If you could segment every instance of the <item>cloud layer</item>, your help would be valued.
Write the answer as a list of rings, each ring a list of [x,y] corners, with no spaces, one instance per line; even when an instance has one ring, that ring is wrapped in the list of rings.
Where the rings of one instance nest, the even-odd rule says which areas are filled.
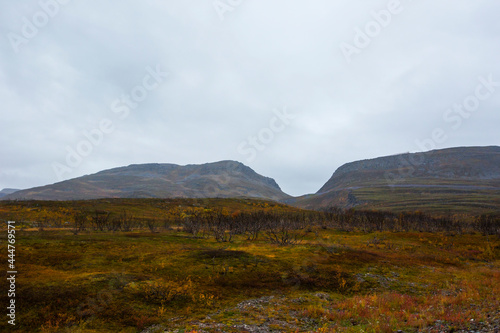
[[[403,0],[342,2],[322,0],[308,2],[291,0],[217,1],[107,1],[39,0],[0,3],[0,27],[3,37],[0,47],[0,93],[2,121],[0,125],[0,187],[28,188],[124,165],[149,162],[189,164],[231,159],[243,162],[262,174],[275,178],[285,192],[295,195],[316,192],[339,166],[350,161],[435,147],[499,145],[498,128],[500,121],[500,62],[500,22],[497,18],[500,4],[493,0],[477,2],[462,0],[436,2]],[[474,104],[476,91],[484,80],[490,81],[491,94]],[[278,112],[288,112],[290,119],[275,119]],[[436,128],[444,133],[438,141],[433,137]],[[154,71],[168,74],[155,81]],[[483,97],[489,89],[482,86]]]

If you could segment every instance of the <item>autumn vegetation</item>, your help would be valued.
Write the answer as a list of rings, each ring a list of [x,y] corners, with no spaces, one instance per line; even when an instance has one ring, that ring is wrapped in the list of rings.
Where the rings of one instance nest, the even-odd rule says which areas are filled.
[[[380,211],[362,211],[331,208],[321,212],[302,210],[274,202],[244,199],[110,199],[66,202],[20,201],[0,201],[0,221],[16,221],[18,279],[18,324],[14,329],[2,320],[0,328],[15,332],[161,332],[245,332],[257,327],[269,331],[298,332],[415,332],[426,329],[435,331],[487,327],[499,319],[500,296],[500,216],[495,214],[473,216],[431,215],[418,212],[393,213]],[[5,227],[2,222],[0,257],[6,263]],[[2,293],[0,302],[5,305],[8,300]]]

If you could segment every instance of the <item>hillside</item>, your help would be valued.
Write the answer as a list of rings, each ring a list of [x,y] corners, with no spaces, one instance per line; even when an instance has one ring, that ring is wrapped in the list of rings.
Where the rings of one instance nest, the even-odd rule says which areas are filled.
[[[262,176],[258,174],[250,168],[238,162],[230,161],[222,161],[209,164],[180,166],[173,164],[149,164],[133,165],[112,169],[50,185],[19,191],[1,198],[4,199],[41,200],[79,200],[105,198],[226,198],[242,197],[277,200],[281,200],[290,197],[284,193],[273,179]]]
[[[0,191],[0,198],[1,198],[5,196],[13,193],[19,191],[19,189],[17,189],[5,188]]]
[[[340,167],[317,193],[296,198],[293,203],[300,207],[317,209],[332,206],[338,206],[346,208],[356,207],[370,209],[387,209],[395,211],[409,210],[438,211],[443,213],[452,210],[456,212],[471,212],[496,211],[500,206],[500,147],[469,147],[453,148],[420,153],[396,155],[348,163]]]
[[[284,193],[273,179],[262,176],[243,164],[233,161],[224,161],[199,165],[151,164],[133,165],[108,170],[51,185],[18,191],[4,196],[0,200],[80,200],[106,198],[254,198],[277,201],[308,209],[320,209],[332,207],[401,211],[420,211],[442,214],[465,214],[472,215],[500,211],[500,146],[486,147],[464,147],[436,150],[423,153],[403,154],[376,158],[348,163],[338,168],[317,193],[294,198]]]

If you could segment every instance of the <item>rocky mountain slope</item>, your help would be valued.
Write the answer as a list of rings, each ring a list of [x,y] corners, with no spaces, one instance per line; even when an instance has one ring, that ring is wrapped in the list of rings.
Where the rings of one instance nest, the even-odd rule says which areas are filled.
[[[5,196],[13,193],[19,191],[19,189],[17,189],[5,188],[0,191],[0,198],[1,198]]]
[[[442,204],[450,209],[456,209],[480,207],[493,210],[500,206],[500,147],[493,146],[489,147],[465,147],[436,150],[424,153],[402,154],[348,163],[338,168],[322,188],[315,194],[303,196],[289,202],[301,207],[316,209],[332,206],[338,206],[346,208],[359,207],[370,209],[414,210],[425,209],[432,205]]]
[[[1,198],[4,199],[71,200],[106,198],[173,198],[244,197],[278,200],[282,200],[291,197],[284,193],[273,179],[262,176],[258,174],[250,168],[238,162],[230,161],[223,161],[209,164],[180,166],[173,164],[149,164],[133,165],[112,169],[50,185],[19,191]]]
[[[473,213],[494,212],[500,210],[500,146],[485,147],[464,147],[436,150],[424,153],[402,154],[348,163],[339,168],[317,193],[294,198],[284,193],[273,179],[262,176],[240,162],[224,161],[199,165],[151,164],[135,165],[107,170],[94,174],[46,186],[23,190],[6,195],[1,199],[72,200],[106,198],[188,198],[243,197],[275,200],[307,209],[321,209],[334,206],[343,208],[374,209],[397,211],[413,211],[418,210],[444,213]]]

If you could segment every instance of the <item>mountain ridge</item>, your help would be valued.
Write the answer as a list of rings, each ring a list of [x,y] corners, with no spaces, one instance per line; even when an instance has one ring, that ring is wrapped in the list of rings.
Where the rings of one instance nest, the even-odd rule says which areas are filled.
[[[0,190],[0,198],[1,198],[7,195],[14,193],[18,191],[20,191],[20,189],[7,188],[3,188],[5,189]]]
[[[267,199],[279,201],[290,196],[283,192],[274,179],[260,175],[250,168],[239,162],[226,160],[217,162],[197,165],[191,164],[183,166],[175,164],[163,163],[133,164],[101,171],[96,173],[48,185],[20,191],[6,196],[1,199],[46,200],[78,200],[108,198],[153,198],[166,197],[193,198],[216,197],[246,197]]]
[[[340,184],[346,184],[346,181],[341,182],[337,181],[342,178],[345,179],[349,173],[365,170],[374,172],[379,171],[383,171],[383,178],[377,173],[378,179],[382,178],[388,185],[393,185],[406,182],[413,177],[417,177],[426,176],[430,178],[455,179],[498,179],[500,176],[500,164],[495,163],[499,162],[500,154],[500,147],[496,146],[489,146],[485,147],[457,147],[444,149],[434,150],[428,152],[408,153],[381,157],[356,161],[347,163],[338,168],[327,182],[318,190],[317,194],[325,192],[329,189],[340,186]],[[466,159],[470,161],[472,157],[482,154],[491,153],[496,155],[495,161],[488,164],[486,169],[485,165],[475,165],[480,168],[473,169],[469,164],[465,166],[461,173],[456,170],[458,166],[449,166],[445,168],[441,165],[436,165],[441,161],[436,161],[436,154],[445,155],[450,164]],[[485,171],[493,171],[493,175],[488,175]],[[488,162],[483,157],[480,162]]]
[[[287,202],[302,208],[320,209],[332,206],[347,208],[414,210],[434,204],[436,200],[449,201],[452,208],[460,207],[483,206],[493,210],[500,205],[500,146],[488,146],[486,147],[458,147],[433,150],[428,152],[399,154],[351,162],[345,164],[338,168],[324,185],[315,193],[288,200]]]
[[[418,153],[406,153],[350,162],[340,166],[316,193],[295,197],[284,193],[274,179],[257,174],[253,169],[239,162],[228,160],[210,163],[181,165],[166,163],[133,164],[101,171],[96,173],[50,185],[20,191],[7,195],[0,200],[76,200],[108,198],[214,198],[245,197],[277,201],[307,209],[322,209],[334,206],[343,208],[380,209],[399,211],[429,209],[465,211],[492,211],[500,209],[500,146],[495,146],[481,147],[457,147]]]

